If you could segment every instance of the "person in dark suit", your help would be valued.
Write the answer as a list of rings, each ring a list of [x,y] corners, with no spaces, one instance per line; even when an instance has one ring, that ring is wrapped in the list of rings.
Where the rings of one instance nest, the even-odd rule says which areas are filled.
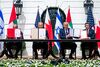
[[[60,51],[62,58],[66,59],[65,58],[65,49],[71,49],[71,52],[69,56],[70,59],[74,59],[72,55],[73,55],[76,50],[77,45],[73,42],[60,42],[61,46],[61,50]],[[72,37],[70,35],[70,28],[68,28],[68,24],[69,23],[65,22],[63,24],[63,29],[60,29],[59,38],[60,39],[72,39]]]
[[[19,52],[22,48],[22,42],[8,42],[7,41],[6,46],[11,58],[18,58],[18,54]],[[20,34],[21,36],[20,37],[16,37],[12,38],[7,37],[7,39],[23,39],[23,34],[21,30],[19,31],[21,31]],[[15,54],[16,55],[13,55],[12,50],[11,50],[14,46],[16,51]],[[18,29],[18,25],[14,24],[13,27],[14,29]]]
[[[20,42],[15,42],[16,49],[15,58],[18,58],[18,54],[21,50],[22,48],[22,44],[23,42],[18,41]],[[24,39],[22,30],[21,33],[21,37],[17,37],[17,39]]]
[[[14,58],[13,54],[11,49],[12,49],[13,44],[14,46],[14,42],[5,42],[6,48],[7,48],[7,52],[9,56],[9,58]],[[5,39],[14,39],[12,38],[6,37],[8,38]]]
[[[41,53],[43,57],[43,59],[45,59],[48,51],[48,42],[33,42],[33,47],[32,45],[34,56],[35,54],[35,59],[38,59],[38,56],[37,49],[42,49]],[[39,30],[41,28],[43,28],[43,22],[39,22],[38,25]],[[48,39],[47,32],[46,30],[46,39]]]
[[[93,49],[96,48],[96,43],[94,42],[82,42],[81,45],[82,55],[82,59],[87,59],[85,52],[86,49],[89,49],[89,56],[91,59]],[[84,39],[95,39],[95,31],[91,28],[89,23],[85,23],[85,27],[86,29],[82,30],[87,32],[87,38]]]
[[[14,43],[16,47],[15,50],[16,48],[15,57],[16,58],[18,58],[18,54],[19,52],[22,48],[22,42],[18,41],[19,42],[14,42]],[[20,32],[20,37],[14,37],[17,39],[23,39],[24,37],[23,38],[23,33],[19,28]],[[18,25],[14,24],[13,28],[18,29]]]

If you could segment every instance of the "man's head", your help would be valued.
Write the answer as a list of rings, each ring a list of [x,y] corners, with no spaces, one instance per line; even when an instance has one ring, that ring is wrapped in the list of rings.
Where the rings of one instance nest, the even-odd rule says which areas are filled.
[[[18,28],[18,25],[17,24],[13,24],[13,28]]]
[[[85,27],[86,29],[90,29],[90,24],[89,23],[85,23]]]
[[[38,28],[43,28],[43,22],[39,22],[38,24]]]
[[[68,27],[68,22],[64,22],[63,25],[63,27],[67,29]]]

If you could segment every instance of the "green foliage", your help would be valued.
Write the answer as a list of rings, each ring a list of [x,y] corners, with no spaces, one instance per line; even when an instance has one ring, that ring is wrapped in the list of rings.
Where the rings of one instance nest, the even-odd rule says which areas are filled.
[[[1,59],[0,62],[0,67],[100,67],[100,60],[70,60],[70,63],[68,64],[62,63],[62,62],[57,65],[54,65],[50,64],[50,60],[38,60],[24,59],[16,59],[18,60],[12,59]]]

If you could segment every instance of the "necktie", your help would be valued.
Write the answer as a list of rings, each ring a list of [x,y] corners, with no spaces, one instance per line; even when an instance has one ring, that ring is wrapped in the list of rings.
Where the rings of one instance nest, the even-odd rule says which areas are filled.
[[[70,34],[68,32],[68,28],[66,31],[66,35]]]
[[[66,35],[66,31],[65,29],[65,33]]]
[[[87,37],[89,34],[89,29],[87,29],[87,32],[86,30],[87,33]]]

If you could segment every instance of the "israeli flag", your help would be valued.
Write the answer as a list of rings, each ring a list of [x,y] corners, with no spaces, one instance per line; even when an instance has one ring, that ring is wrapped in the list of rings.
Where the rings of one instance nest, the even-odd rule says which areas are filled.
[[[4,20],[3,15],[1,9],[0,11],[0,39],[4,39]],[[3,49],[3,46],[4,42],[0,42],[0,53]]]
[[[63,28],[62,21],[59,10],[58,8],[57,12],[56,17],[55,29],[54,34],[54,39],[57,40],[59,39],[59,35],[58,37],[60,29]],[[55,42],[55,44],[58,50],[59,53],[60,51],[60,43],[59,42]]]

